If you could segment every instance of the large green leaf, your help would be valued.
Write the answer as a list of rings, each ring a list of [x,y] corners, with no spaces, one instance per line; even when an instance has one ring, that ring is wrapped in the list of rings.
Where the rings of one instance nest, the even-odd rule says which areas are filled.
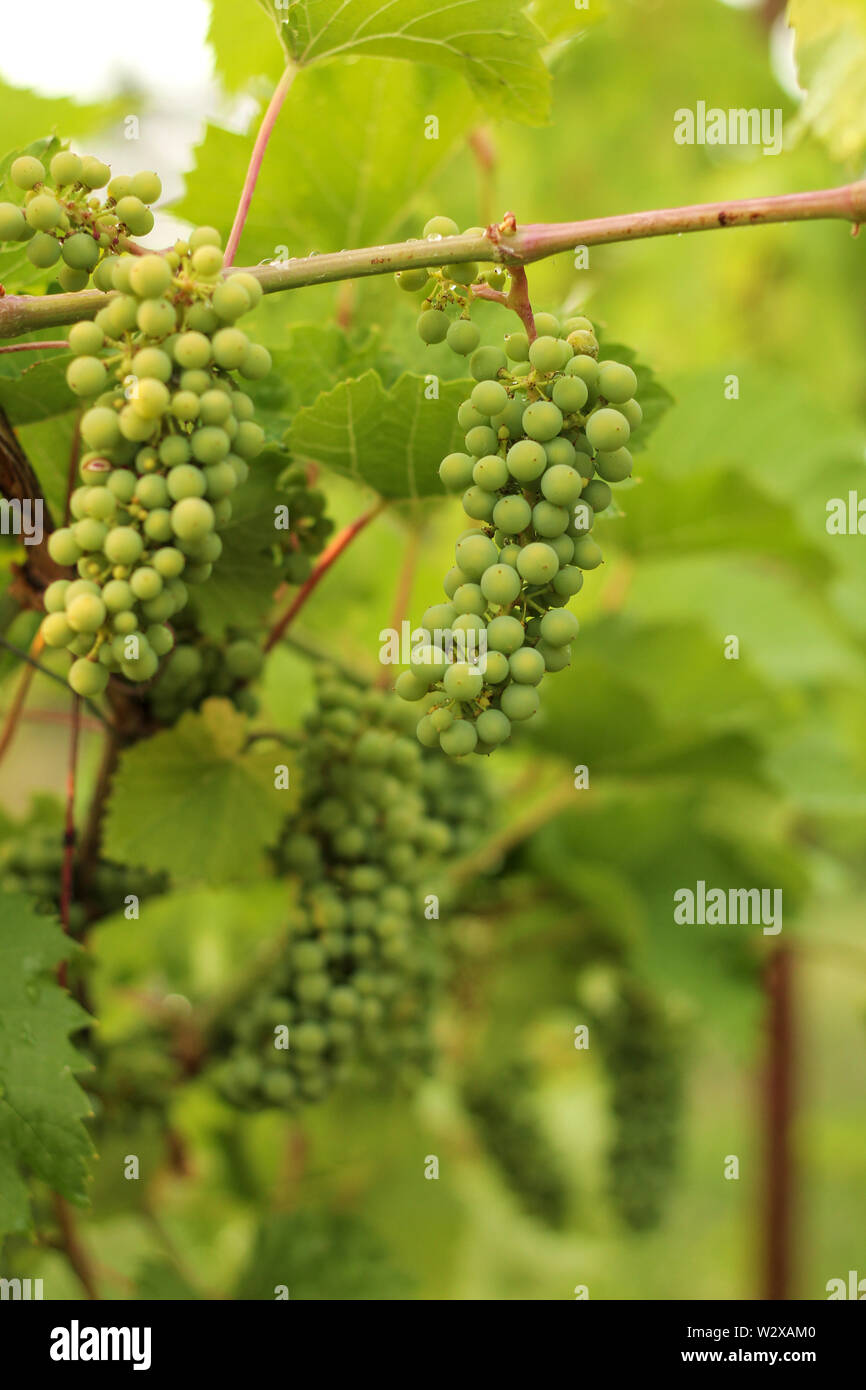
[[[274,765],[287,759],[258,749],[246,750],[247,722],[227,700],[208,699],[198,713],[186,713],[175,727],[133,747],[122,758],[114,783],[106,824],[105,854],[121,863],[144,864],[152,870],[163,870],[180,880],[224,881],[257,875],[265,849],[275,841],[283,819],[291,805],[292,792],[274,789]]]
[[[20,1172],[34,1174],[54,1190],[80,1206],[86,1202],[85,1182],[92,1146],[82,1121],[90,1112],[89,1102],[72,1075],[88,1066],[69,1041],[70,1034],[84,1027],[88,1017],[59,985],[53,971],[69,952],[69,942],[55,923],[33,912],[26,896],[0,893],[0,1234],[25,1230],[29,1224],[27,1189]]]
[[[377,0],[308,0],[284,9],[278,0],[258,0],[273,19],[288,56],[303,65],[339,56],[373,54],[460,70],[484,103],[501,115],[539,125],[546,119],[549,101],[549,80],[538,50],[544,36],[523,13],[521,0],[391,0],[386,5]]]
[[[374,366],[382,376],[383,367],[391,367],[394,377],[398,374],[377,333],[373,333],[362,343],[351,342],[346,332],[337,324],[300,323],[287,325],[280,334],[280,345],[271,349],[273,369],[264,380],[245,383],[245,390],[255,400],[257,420],[266,428],[270,427],[278,438],[283,434],[289,420],[302,407],[313,404],[318,395],[350,376],[356,376]]]
[[[241,1274],[234,1298],[241,1300],[274,1300],[283,1287],[291,1300],[380,1300],[404,1298],[411,1287],[409,1279],[393,1266],[388,1252],[359,1219],[350,1213],[308,1209],[299,1212],[270,1214],[259,1227],[248,1264]]]
[[[794,135],[809,130],[825,144],[834,159],[851,164],[861,160],[866,147],[866,11],[861,0],[789,0],[787,16],[795,35],[795,53],[800,84],[805,90],[802,106],[792,127]]]
[[[390,241],[409,228],[412,205],[434,174],[452,161],[478,108],[458,79],[447,73],[372,58],[299,73],[270,139],[256,187],[252,216],[244,232],[240,260],[247,263]],[[256,117],[247,136],[209,126],[176,211],[195,222],[206,222],[227,232],[232,223],[258,125]],[[434,111],[439,122],[437,138],[425,138],[425,118]]]
[[[69,412],[78,401],[66,383],[65,371],[69,361],[69,353],[47,348],[44,353],[38,351],[0,355],[0,405],[13,425],[26,424]]]
[[[467,394],[467,382],[451,382],[440,385],[438,399],[426,399],[426,379],[406,373],[386,392],[377,373],[371,370],[320,395],[314,404],[296,414],[287,438],[296,457],[319,462],[377,490],[384,497],[395,499],[443,495],[437,471],[442,457],[458,447],[463,437],[456,420],[457,408]]]

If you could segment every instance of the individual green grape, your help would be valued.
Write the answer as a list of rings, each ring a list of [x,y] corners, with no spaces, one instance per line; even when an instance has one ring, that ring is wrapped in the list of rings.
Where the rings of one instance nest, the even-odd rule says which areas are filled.
[[[498,606],[507,606],[516,600],[522,588],[520,578],[516,571],[508,565],[499,563],[485,570],[480,579],[480,592],[487,601]]]
[[[435,216],[426,223],[423,229],[422,236],[426,239],[436,239],[459,234],[459,226],[451,219],[444,216]]]
[[[494,381],[500,372],[506,368],[507,362],[505,354],[501,349],[493,347],[480,347],[472,355],[469,362],[470,374],[477,382]]]
[[[452,453],[443,458],[438,470],[440,479],[447,490],[451,492],[462,491],[472,483],[474,459],[467,454],[457,453]]]
[[[542,336],[558,337],[561,331],[561,326],[557,317],[548,313],[542,312],[534,314],[534,322],[537,335]]]
[[[577,635],[579,628],[578,620],[566,609],[561,608],[551,610],[543,615],[540,621],[540,630],[542,641],[551,647],[559,648],[568,645]]]
[[[114,565],[129,566],[134,564],[140,557],[144,548],[140,533],[131,526],[121,526],[113,529],[108,534],[104,544],[104,549],[106,556]]]
[[[46,232],[55,228],[62,222],[62,208],[53,194],[46,193],[36,195],[30,202],[25,205],[24,214],[26,221],[34,230]]]
[[[642,422],[643,418],[643,412],[638,400],[630,399],[618,404],[618,408],[628,421],[631,431],[634,432]]]
[[[51,558],[57,564],[63,566],[70,566],[75,564],[82,554],[80,547],[76,544],[71,529],[64,527],[53,532],[48,539],[48,551]]]
[[[570,514],[567,508],[556,506],[547,500],[541,500],[532,509],[532,524],[535,534],[549,541],[558,537],[564,533],[569,524]]]
[[[104,388],[107,380],[107,371],[101,360],[95,357],[80,356],[75,358],[69,365],[66,372],[67,384],[76,395],[84,397],[97,395]]]
[[[593,569],[602,563],[603,556],[600,548],[590,535],[585,535],[577,538],[574,545],[574,564],[584,570]]]
[[[517,569],[521,576],[530,583],[539,585],[547,583],[556,575],[559,569],[559,563],[555,551],[545,542],[532,542],[522,550],[517,562]]]
[[[472,478],[477,485],[488,492],[496,492],[505,486],[509,479],[509,472],[506,462],[501,456],[495,454],[483,456],[475,463],[472,472]]]
[[[458,719],[438,736],[440,746],[444,752],[453,757],[461,757],[473,752],[478,742],[478,735],[475,725],[468,720]]]
[[[448,329],[448,319],[444,311],[432,308],[423,311],[418,317],[416,325],[418,333],[424,343],[434,345],[445,341]]]
[[[24,190],[30,190],[37,184],[43,182],[46,176],[46,171],[40,160],[32,156],[24,155],[15,159],[10,168],[10,178],[17,187]]]
[[[57,611],[49,611],[42,623],[40,631],[45,642],[49,647],[57,648],[67,647],[72,640],[75,634],[64,613]]]
[[[531,365],[539,372],[548,373],[557,371],[564,363],[563,348],[566,348],[566,356],[570,356],[566,345],[558,338],[551,336],[537,337],[528,347],[528,358]]]
[[[546,500],[559,508],[572,506],[582,494],[583,481],[578,471],[566,464],[555,464],[546,470],[541,480],[541,490]]]
[[[482,532],[471,532],[460,539],[455,546],[455,558],[457,566],[464,576],[463,582],[467,579],[479,579],[487,568],[498,561],[498,550],[492,540]]]
[[[450,698],[463,702],[470,702],[478,697],[483,686],[483,675],[481,671],[465,662],[456,662],[446,670],[443,681],[445,692]]]
[[[627,419],[618,411],[609,407],[602,407],[591,414],[586,425],[586,436],[593,449],[605,452],[612,452],[627,444],[630,434],[630,429]]]
[[[89,234],[82,232],[78,232],[65,237],[61,250],[62,256],[67,265],[73,269],[89,271],[93,269],[99,258],[100,252],[98,242]]]
[[[518,619],[510,615],[501,615],[492,619],[486,628],[488,652],[501,652],[508,657],[521,647],[524,641],[525,634],[523,626]]]
[[[623,447],[610,452],[601,452],[596,456],[595,469],[601,479],[608,483],[615,483],[621,481],[632,475],[633,461],[630,451]]]
[[[543,657],[546,671],[554,673],[566,668],[570,664],[571,654],[571,646],[555,647],[542,640],[537,643],[535,650]]]
[[[543,677],[545,669],[543,658],[533,647],[524,646],[513,653],[509,659],[509,668],[512,679],[520,684],[537,685]]]
[[[465,437],[466,447],[470,454],[477,458],[489,455],[496,451],[498,444],[498,439],[494,430],[487,426],[482,425],[474,427],[468,431]]]
[[[52,267],[60,258],[61,250],[59,242],[42,232],[37,232],[27,244],[25,254],[34,266],[43,269]]]
[[[612,493],[610,487],[600,479],[595,479],[585,485],[580,497],[590,506],[594,513],[604,511],[610,504],[612,500]]]
[[[27,224],[23,212],[17,205],[7,202],[0,202],[0,241],[13,241],[24,240],[27,234]]]
[[[118,200],[116,207],[116,213],[119,220],[125,224],[134,236],[144,236],[153,228],[154,220],[153,215],[139,198],[130,193]]]
[[[424,268],[409,268],[396,272],[394,278],[398,286],[406,292],[414,293],[424,288],[429,280],[429,272]]]
[[[525,482],[533,481],[544,473],[547,466],[547,458],[543,445],[532,439],[523,439],[512,445],[507,452],[506,460],[509,471],[518,481]]]
[[[508,397],[504,386],[496,380],[480,380],[471,392],[470,399],[472,405],[481,415],[489,417],[495,415],[504,409],[508,401]]]
[[[497,529],[507,535],[513,535],[520,534],[530,525],[532,517],[532,509],[526,499],[518,495],[509,495],[500,498],[493,508],[492,515],[493,522]]]
[[[514,362],[523,362],[527,360],[529,355],[529,343],[528,336],[522,332],[516,332],[506,336],[504,346],[507,357]]]
[[[61,151],[54,155],[50,161],[49,168],[52,179],[57,186],[71,185],[81,180],[83,171],[82,159],[71,151]]]
[[[481,336],[479,328],[468,319],[457,319],[448,327],[445,337],[448,346],[457,354],[461,356],[467,356],[473,353],[479,345]],[[423,283],[426,283],[426,275]]]
[[[553,403],[565,414],[571,414],[582,410],[588,399],[588,390],[585,382],[578,376],[563,376],[556,380],[553,386],[551,394]]]
[[[637,386],[637,378],[634,372],[629,366],[613,361],[600,361],[598,365],[598,393],[613,405],[618,405],[627,401],[634,396]]]
[[[69,685],[77,695],[87,698],[91,698],[104,692],[108,682],[109,674],[105,667],[95,662],[81,657],[73,663],[68,674]]]
[[[81,171],[80,178],[82,183],[89,189],[99,189],[105,186],[110,178],[110,169],[108,165],[93,156],[84,156],[81,160]]]
[[[94,322],[85,321],[74,325],[70,329],[68,335],[68,341],[70,349],[76,356],[92,357],[101,350],[104,344],[104,335]]]
[[[518,722],[531,718],[538,710],[540,703],[538,691],[534,685],[526,684],[509,684],[502,692],[500,699],[501,711],[513,722]]]
[[[551,402],[537,401],[527,407],[523,413],[523,427],[525,432],[530,439],[543,443],[554,438],[561,431],[563,420],[562,412]]]
[[[487,605],[483,591],[479,585],[471,582],[459,586],[453,596],[453,606],[456,610],[455,617],[462,614],[471,614],[482,615],[486,610]]]
[[[565,564],[552,581],[552,588],[557,595],[566,598],[573,596],[582,589],[583,581],[583,571],[574,564]]]

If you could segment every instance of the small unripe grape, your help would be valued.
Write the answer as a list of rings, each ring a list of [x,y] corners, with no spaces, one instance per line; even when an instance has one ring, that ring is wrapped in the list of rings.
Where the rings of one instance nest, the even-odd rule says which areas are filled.
[[[173,501],[178,501],[184,498],[195,497],[203,497],[206,490],[206,479],[202,470],[190,464],[182,464],[172,469],[167,478],[167,491]]]
[[[488,492],[495,492],[502,488],[508,483],[510,475],[505,461],[499,454],[490,454],[482,457],[475,463],[472,474],[473,482]]]
[[[209,336],[215,332],[220,325],[221,320],[209,304],[199,303],[193,305],[186,313],[185,327],[190,330],[199,332]]]
[[[85,698],[92,697],[102,693],[108,684],[109,672],[104,666],[96,662],[82,658],[73,662],[68,675],[69,685],[76,694]]]
[[[107,483],[108,490],[116,497],[118,501],[125,504],[131,500],[135,492],[137,483],[135,475],[129,469],[119,469],[112,472],[109,477]]]
[[[614,483],[622,481],[631,475],[633,466],[633,458],[628,448],[622,447],[609,452],[598,452],[595,463],[595,470],[601,479],[609,483]]]
[[[455,546],[456,567],[463,572],[454,587],[468,579],[479,579],[486,569],[498,561],[498,552],[494,542],[480,531],[474,531],[461,538]]]
[[[429,689],[431,682],[423,678],[413,670],[406,670],[397,677],[394,688],[399,698],[411,702],[422,699]]]
[[[178,391],[171,397],[171,412],[178,420],[189,422],[197,418],[201,409],[200,397],[196,393],[189,391]]]
[[[120,438],[120,430],[117,413],[109,407],[95,406],[86,412],[82,419],[81,426],[82,439],[89,448],[97,450],[110,449],[118,443]]]
[[[67,384],[75,394],[83,397],[96,395],[104,388],[107,377],[106,369],[101,360],[95,357],[80,356],[74,359],[67,368],[66,373]]]
[[[174,360],[182,367],[206,367],[210,360],[210,341],[202,333],[193,331],[181,334],[174,346]]]
[[[210,464],[217,463],[226,457],[230,449],[230,440],[224,429],[217,426],[204,426],[193,433],[190,440],[192,456],[201,463]]]
[[[164,257],[152,254],[136,258],[129,272],[130,287],[141,299],[158,299],[166,293],[172,282],[171,269]]]
[[[69,624],[74,631],[80,633],[97,631],[106,620],[106,608],[102,599],[92,594],[80,594],[67,604],[66,617]]]
[[[500,498],[496,503],[492,513],[492,520],[497,529],[507,535],[517,535],[526,529],[530,524],[532,517],[532,510],[528,500],[517,494]]]
[[[175,533],[181,541],[193,541],[202,539],[211,532],[214,526],[214,515],[210,504],[200,497],[187,497],[175,503],[171,513],[172,527]]]
[[[239,367],[240,374],[247,379],[254,380],[262,379],[270,372],[272,365],[271,355],[265,347],[259,344],[250,344],[245,353]]]
[[[486,346],[477,349],[472,355],[469,362],[470,374],[477,382],[495,380],[499,372],[507,367],[506,355],[499,347]]]
[[[139,328],[150,337],[159,338],[163,337],[174,331],[176,324],[176,312],[174,306],[169,300],[160,298],[149,298],[143,300],[138,307],[136,317]]]
[[[160,178],[154,171],[141,171],[132,177],[129,187],[129,193],[146,204],[152,204],[158,200],[162,192],[162,186]]]
[[[507,357],[514,362],[522,362],[527,360],[529,355],[529,341],[526,333],[516,332],[506,336],[504,347]]]
[[[643,411],[638,401],[634,399],[630,399],[618,404],[618,408],[627,420],[632,431],[636,430],[643,420]]]
[[[398,286],[406,292],[417,292],[425,287],[430,273],[424,268],[408,268],[404,270],[396,272],[394,278]]]
[[[234,438],[231,442],[233,452],[243,460],[254,459],[260,454],[264,446],[265,440],[264,430],[255,422],[250,420],[241,422]]]
[[[516,683],[507,686],[500,697],[500,703],[502,711],[511,721],[521,721],[529,718],[537,712],[540,702],[537,689],[533,685]]]
[[[481,336],[478,327],[468,319],[458,319],[449,325],[445,339],[449,347],[458,355],[466,356],[474,352],[479,345]]]
[[[591,536],[585,535],[576,538],[574,546],[574,564],[581,569],[587,570],[595,568],[602,563],[603,556],[600,548]]]
[[[139,532],[131,526],[122,526],[115,528],[108,533],[103,547],[105,555],[114,565],[131,566],[139,559],[143,550],[143,543]]]
[[[461,491],[470,485],[473,480],[473,458],[466,454],[460,453],[453,453],[446,456],[441,462],[438,470],[440,479],[447,490],[453,492]]]
[[[164,414],[168,407],[171,400],[168,387],[161,381],[153,377],[137,378],[129,400],[139,414],[148,420],[153,420]]]
[[[118,219],[125,224],[134,236],[146,235],[154,225],[153,215],[139,198],[128,193],[117,201],[116,212]]]
[[[41,623],[40,631],[43,639],[48,646],[54,648],[60,648],[67,647],[74,638],[75,634],[64,613],[60,611],[54,611],[48,613]]]
[[[194,250],[191,263],[194,274],[206,278],[212,278],[218,275],[223,265],[223,254],[219,247],[208,245],[204,245]]]
[[[598,393],[614,404],[621,404],[633,397],[637,388],[637,377],[630,366],[613,361],[601,361],[598,365]]]
[[[508,469],[517,480],[524,482],[532,481],[543,474],[547,466],[547,456],[541,443],[531,439],[518,441],[509,449],[506,458]]]
[[[42,269],[46,269],[54,265],[60,259],[61,251],[60,243],[55,239],[39,231],[27,244],[25,254],[34,266]]]
[[[548,502],[558,507],[570,507],[580,497],[583,486],[583,479],[577,470],[565,464],[556,464],[546,470],[541,479],[541,490]]]
[[[108,165],[93,156],[84,156],[81,161],[81,169],[80,180],[87,187],[91,189],[98,189],[104,187],[110,179],[110,169]]]
[[[559,562],[555,551],[544,542],[532,542],[522,550],[517,562],[517,570],[526,581],[535,585],[541,585],[550,582],[559,570]]]
[[[89,321],[84,321],[76,324],[71,327],[68,334],[68,341],[70,349],[76,356],[92,357],[104,346],[104,335],[97,325]]]
[[[484,743],[495,746],[502,744],[507,740],[511,732],[510,719],[500,710],[491,708],[482,712],[475,724],[478,735]]]
[[[570,414],[581,410],[588,400],[588,389],[585,382],[578,376],[563,376],[555,381],[551,393],[554,404],[565,414]]]
[[[449,325],[447,315],[441,310],[432,308],[423,311],[418,317],[416,325],[419,336],[427,345],[434,345],[442,342],[446,337]]]
[[[488,417],[495,415],[504,410],[508,402],[508,398],[505,388],[499,382],[491,380],[482,380],[471,391],[470,400],[475,409],[481,414]]]
[[[144,417],[131,402],[122,408],[117,418],[120,431],[123,437],[127,440],[134,443],[143,443],[152,437],[157,427],[157,419]]]
[[[466,433],[465,440],[467,450],[476,457],[493,454],[498,446],[498,438],[494,430],[486,425],[480,425],[472,428]]]
[[[561,431],[563,419],[562,412],[553,402],[537,401],[525,408],[522,418],[524,431],[529,438],[543,443],[552,439]]]
[[[453,757],[465,756],[474,751],[478,741],[478,735],[475,727],[471,721],[461,719],[456,721],[439,735],[440,746],[445,753]]]
[[[213,359],[223,368],[230,370],[238,368],[243,360],[249,347],[249,341],[245,333],[236,328],[225,328],[218,331],[214,336],[212,342]]]
[[[188,369],[181,373],[179,385],[181,390],[193,392],[200,396],[209,391],[212,385],[213,379],[210,373],[201,369]]]
[[[512,654],[509,659],[509,668],[512,679],[520,684],[535,686],[540,682],[543,677],[545,670],[543,657],[532,647],[524,646]]]
[[[188,243],[190,250],[194,251],[200,247],[207,246],[221,247],[222,243],[221,235],[217,229],[209,226],[200,226],[191,233]]]
[[[434,216],[425,224],[422,235],[425,239],[436,239],[449,236],[457,235],[459,231],[458,225],[450,218],[443,216]]]
[[[129,584],[137,600],[146,601],[155,599],[161,592],[163,588],[163,579],[154,567],[146,565],[135,569],[130,578]]]
[[[17,205],[4,201],[0,205],[0,241],[12,241],[23,240],[27,233],[27,224],[22,211]]]
[[[238,639],[228,645],[225,651],[225,664],[228,671],[231,675],[239,679],[249,680],[255,678],[260,672],[263,666],[263,656],[260,647],[250,640]]]
[[[57,272],[57,282],[65,292],[78,292],[86,288],[89,280],[89,271],[73,269],[64,263]]]
[[[240,271],[232,273],[231,282],[242,286],[246,292],[252,309],[260,303],[263,296],[263,289],[257,277],[248,271]]]
[[[36,184],[44,181],[46,172],[44,167],[40,160],[32,156],[25,156],[15,158],[10,169],[10,176],[12,181],[18,188],[26,190],[33,188]]]
[[[242,285],[238,283],[235,276],[215,286],[212,301],[213,308],[219,318],[225,321],[232,322],[248,311],[251,306],[250,297]],[[215,248],[202,248],[196,255],[202,255]],[[192,264],[195,266],[195,257]]]
[[[93,552],[101,550],[108,529],[104,523],[94,518],[86,517],[76,522],[72,528],[74,539],[81,549],[86,552]]]
[[[451,698],[464,702],[469,702],[477,698],[483,687],[483,675],[479,668],[472,666],[465,662],[456,662],[447,669],[444,676],[443,683],[446,694]]]
[[[88,233],[79,232],[66,237],[61,248],[63,258],[67,265],[74,269],[90,271],[96,265],[100,254],[98,244]]]
[[[520,578],[515,569],[506,564],[497,564],[488,568],[481,577],[480,590],[485,599],[498,606],[506,606],[514,601],[518,596],[522,587]]]

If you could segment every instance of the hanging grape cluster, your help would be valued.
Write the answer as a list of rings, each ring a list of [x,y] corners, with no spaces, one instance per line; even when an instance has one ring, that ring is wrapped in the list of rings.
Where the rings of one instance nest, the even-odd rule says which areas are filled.
[[[425,919],[426,895],[443,891],[441,868],[447,855],[465,847],[483,822],[485,806],[463,781],[450,798],[438,772],[429,777],[424,753],[405,731],[402,707],[386,692],[361,689],[330,672],[318,673],[317,712],[306,721],[300,756],[301,806],[288,825],[278,856],[278,869],[297,876],[301,887],[282,956],[261,988],[236,1012],[231,1031],[217,1043],[230,1054],[219,1070],[219,1085],[230,1102],[251,1108],[317,1100],[357,1062],[367,1062],[409,1081],[428,1065],[432,1052],[429,1030],[432,1004],[442,969],[438,921]],[[275,1046],[275,1030],[288,1029],[288,1047]]]
[[[622,1221],[635,1232],[653,1229],[661,1220],[678,1164],[683,1105],[684,1024],[671,1005],[640,980],[618,972],[602,1003],[590,1008],[608,1076],[613,1129],[608,1158],[611,1200]]]
[[[598,359],[599,346],[592,323],[581,315],[561,322],[551,314],[536,314],[532,342],[525,331],[508,334],[502,347],[480,345],[460,289],[438,283],[418,321],[419,332],[427,343],[444,341],[469,358],[469,370],[476,383],[457,413],[466,451],[447,454],[439,469],[446,490],[462,493],[463,511],[481,526],[465,531],[456,542],[455,563],[443,582],[447,601],[430,606],[421,619],[424,639],[411,654],[410,668],[397,678],[396,691],[404,700],[425,702],[416,731],[421,742],[453,756],[490,752],[510,738],[513,724],[531,718],[539,708],[538,687],[545,674],[566,668],[579,622],[565,606],[583,585],[584,572],[600,565],[603,553],[590,533],[596,516],[611,504],[611,487],[631,475],[630,434],[642,420],[635,373],[626,363]],[[462,316],[449,324],[445,295],[460,302]]]
[[[463,1102],[472,1118],[484,1148],[499,1168],[504,1179],[528,1214],[554,1228],[563,1227],[567,1211],[568,1191],[560,1163],[540,1125],[534,1106],[535,1087],[532,1069],[523,1061],[508,1060],[470,1075],[462,1087]]]
[[[281,492],[286,492],[286,501],[289,511],[290,524],[287,530],[277,532],[277,543],[280,553],[277,560],[287,582],[291,584],[302,584],[312,572],[313,562],[334,530],[334,523],[325,513],[327,502],[324,492],[314,484],[305,465],[293,461],[279,479]]]
[[[264,664],[262,646],[249,635],[233,629],[228,631],[224,640],[217,640],[200,633],[185,611],[173,625],[175,645],[147,692],[147,703],[157,723],[170,726],[187,710],[196,709],[209,697],[229,698],[237,709],[251,716],[258,712],[258,701],[248,685],[260,674]]]
[[[24,193],[23,205],[0,201],[0,241],[26,243],[25,255],[35,267],[47,270],[63,260],[56,279],[64,291],[78,291],[87,287],[91,274],[98,289],[110,290],[112,254],[123,247],[130,236],[145,236],[155,225],[149,205],[157,201],[162,191],[160,178],[151,171],[112,178],[109,166],[93,156],[80,156],[69,150],[61,150],[51,158],[47,172],[40,158],[25,154],[12,161],[9,177],[15,189]]]
[[[30,897],[35,912],[59,917],[64,857],[64,845],[62,819],[59,811],[49,826],[27,821],[4,845],[0,860],[0,885],[6,892],[20,892]],[[164,875],[152,873],[143,868],[124,866],[99,858],[88,875],[86,884],[81,881],[81,867],[77,860],[73,861],[72,901],[69,907],[69,929],[74,934],[89,922],[121,911],[129,894],[141,900],[165,891],[167,885]]]
[[[232,495],[265,443],[250,397],[237,387],[232,371],[254,380],[270,370],[268,350],[252,342],[234,322],[258,302],[262,293],[256,277],[244,272],[224,275],[219,233],[202,227],[166,255],[122,255],[110,261],[113,296],[92,322],[80,322],[69,330],[68,386],[89,405],[81,419],[81,484],[70,499],[71,522],[52,533],[47,547],[57,565],[78,567],[78,580],[58,580],[47,588],[42,634],[48,647],[65,647],[75,656],[68,682],[79,695],[99,695],[113,672],[134,683],[151,680],[174,641],[168,621],[187,604],[188,585],[206,581],[223,548],[219,533],[232,516]]]

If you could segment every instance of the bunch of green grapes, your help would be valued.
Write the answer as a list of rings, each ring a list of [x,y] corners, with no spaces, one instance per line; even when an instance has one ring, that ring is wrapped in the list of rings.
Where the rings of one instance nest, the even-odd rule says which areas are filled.
[[[150,681],[174,643],[169,620],[186,605],[189,585],[206,581],[223,548],[219,532],[232,516],[232,494],[264,445],[264,430],[253,420],[253,400],[236,386],[232,371],[254,380],[270,371],[267,349],[252,342],[234,322],[258,302],[263,291],[254,276],[243,272],[223,274],[219,233],[204,226],[164,255],[120,255],[109,262],[114,295],[93,321],[79,322],[69,330],[68,386],[89,405],[81,420],[83,483],[71,494],[71,524],[52,533],[48,551],[59,566],[77,566],[78,579],[55,581],[46,591],[42,634],[48,647],[65,647],[75,656],[68,682],[78,695],[93,696],[104,691],[110,674],[117,672],[133,683]]]
[[[467,261],[429,269],[421,267],[407,269],[396,273],[394,278],[400,288],[409,293],[424,292],[423,305],[415,326],[422,341],[430,346],[445,341],[457,355],[466,356],[478,349],[481,339],[480,331],[468,316],[474,296],[471,286],[479,281],[501,292],[506,282],[506,274],[497,268],[481,272],[477,263]],[[457,224],[449,217],[437,216],[429,220],[422,231],[426,240],[437,240],[460,233]],[[465,235],[483,236],[486,229],[477,226],[466,229]],[[447,311],[456,307],[460,316],[451,322]]]
[[[412,652],[410,668],[397,678],[396,692],[407,701],[425,701],[416,732],[421,743],[458,757],[474,752],[486,754],[509,739],[513,723],[530,719],[539,707],[538,687],[545,674],[566,668],[579,622],[565,607],[582,586],[585,572],[600,565],[603,553],[591,534],[596,514],[611,505],[611,485],[631,476],[632,458],[626,445],[642,417],[632,367],[616,361],[597,361],[598,345],[591,323],[581,315],[561,323],[551,315],[537,314],[533,342],[522,331],[508,335],[504,347],[479,347],[468,361],[476,385],[457,413],[467,450],[444,457],[439,474],[448,491],[461,491],[464,511],[481,526],[465,531],[456,542],[455,564],[444,580],[447,602],[432,605],[422,616],[423,642]]]
[[[595,1018],[594,1031],[598,1036],[609,1080],[614,1129],[608,1155],[611,1200],[624,1223],[636,1232],[651,1229],[661,1220],[678,1162],[683,1105],[684,1027],[672,1007],[638,979],[619,974],[611,995],[602,1008],[590,1009]]]
[[[286,580],[291,584],[302,584],[312,572],[313,563],[334,530],[334,523],[325,513],[327,501],[323,491],[315,486],[303,464],[293,462],[280,477],[280,490],[287,495],[290,523],[289,530],[278,532],[279,555],[277,561]]]
[[[24,893],[32,899],[34,910],[45,915],[59,916],[64,855],[62,822],[58,819],[56,826],[49,828],[25,824],[0,852],[0,884],[6,891]],[[83,928],[89,920],[95,920],[122,910],[129,894],[141,899],[166,891],[165,877],[138,867],[127,867],[102,859],[98,860],[88,879],[85,892],[81,883],[78,862],[73,859],[73,899],[69,911],[69,926],[73,933]]]
[[[483,1147],[499,1168],[504,1179],[528,1214],[554,1228],[561,1228],[564,1223],[568,1204],[568,1190],[560,1163],[540,1125],[534,1106],[534,1078],[532,1070],[525,1062],[511,1060],[468,1077],[462,1088],[463,1102],[474,1122]]]
[[[151,171],[112,178],[109,166],[93,156],[80,156],[67,149],[53,155],[47,172],[41,160],[31,155],[22,155],[12,162],[9,179],[16,189],[24,192],[23,206],[12,202],[0,202],[0,242],[27,242],[25,254],[34,266],[47,270],[63,259],[57,278],[62,290],[79,291],[86,287],[92,275],[99,290],[113,289],[110,267],[113,253],[125,245],[129,237],[146,235],[155,223],[149,205],[158,200],[162,190],[160,178]]]
[[[146,694],[149,709],[159,724],[170,726],[187,710],[197,708],[205,700],[214,696],[228,697],[236,708],[250,715],[258,712],[258,702],[247,686],[260,674],[264,664],[262,647],[248,635],[231,629],[224,640],[218,641],[200,633],[184,612],[174,630],[175,645]]]
[[[231,1053],[218,1074],[221,1090],[232,1103],[253,1108],[317,1100],[358,1061],[415,1072],[430,1060],[429,1014],[442,966],[437,949],[437,921],[424,917],[428,895],[441,893],[446,861],[456,842],[452,826],[432,814],[425,790],[424,753],[404,730],[403,708],[386,692],[361,689],[327,671],[317,676],[317,712],[305,722],[299,772],[303,801],[288,825],[278,856],[278,870],[299,877],[299,895],[282,958],[218,1043]],[[288,1028],[289,1048],[275,1047],[275,1029]]]

